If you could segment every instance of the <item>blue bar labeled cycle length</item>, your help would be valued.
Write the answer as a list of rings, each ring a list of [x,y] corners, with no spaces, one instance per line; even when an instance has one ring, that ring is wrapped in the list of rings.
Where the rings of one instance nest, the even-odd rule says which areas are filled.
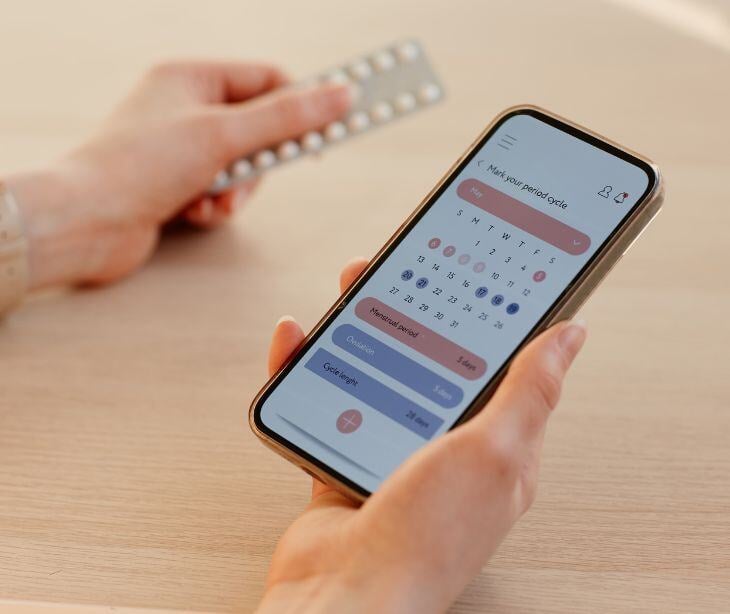
[[[333,342],[341,348],[434,402],[445,408],[455,408],[463,399],[463,390],[429,369],[350,324],[345,324],[338,327],[332,335]]]
[[[335,386],[393,420],[412,432],[427,440],[431,438],[442,425],[443,420],[425,409],[329,352],[320,347],[306,363],[306,368]]]

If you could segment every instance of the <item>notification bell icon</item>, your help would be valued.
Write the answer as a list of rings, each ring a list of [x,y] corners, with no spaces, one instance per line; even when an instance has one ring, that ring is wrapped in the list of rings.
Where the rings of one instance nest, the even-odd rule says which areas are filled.
[[[625,192],[621,192],[614,198],[614,202],[618,204],[622,204],[629,195],[629,194]]]

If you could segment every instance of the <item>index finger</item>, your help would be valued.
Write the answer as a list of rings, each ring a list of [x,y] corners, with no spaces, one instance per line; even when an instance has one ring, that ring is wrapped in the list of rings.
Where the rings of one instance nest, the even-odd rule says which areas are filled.
[[[319,129],[344,115],[352,103],[353,95],[349,86],[337,84],[322,84],[304,88],[298,87],[287,87],[271,92],[239,105],[229,105],[215,110],[215,115],[221,123],[222,133],[225,137],[228,154],[231,158],[249,154],[260,149],[272,146],[288,139],[297,138],[309,130]]]

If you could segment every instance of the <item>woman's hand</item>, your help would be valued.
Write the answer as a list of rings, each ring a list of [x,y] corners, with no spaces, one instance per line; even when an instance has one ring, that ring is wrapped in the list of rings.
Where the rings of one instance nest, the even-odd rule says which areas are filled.
[[[307,611],[428,613],[444,611],[492,555],[518,518],[529,508],[535,496],[539,458],[547,420],[558,401],[564,376],[586,338],[584,326],[566,321],[551,328],[529,344],[514,361],[495,395],[477,416],[421,449],[402,465],[361,507],[315,480],[310,504],[283,536],[273,557],[260,612]],[[305,337],[301,329],[292,318],[284,318],[277,324],[271,347],[268,371],[275,372]],[[350,263],[341,274],[341,289],[345,289],[367,265],[365,259]]]
[[[214,198],[203,196],[218,171],[238,158],[319,127],[341,116],[350,105],[350,93],[345,85],[324,85],[307,88],[283,87],[287,81],[280,71],[267,65],[233,62],[183,62],[164,64],[150,71],[136,89],[89,141],[56,164],[39,171],[15,175],[6,181],[18,200],[30,240],[31,288],[64,283],[98,283],[114,280],[138,268],[154,250],[162,224],[179,216],[199,227],[212,227],[225,220],[255,187],[252,181]]]

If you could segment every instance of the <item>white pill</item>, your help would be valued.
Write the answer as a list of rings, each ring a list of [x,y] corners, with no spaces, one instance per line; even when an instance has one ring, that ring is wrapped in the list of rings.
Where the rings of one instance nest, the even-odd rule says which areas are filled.
[[[327,82],[335,84],[342,84],[346,83],[350,81],[350,79],[346,73],[342,70],[337,70],[328,74],[325,78]]]
[[[228,185],[230,181],[229,174],[224,170],[220,170],[216,175],[213,181],[213,185],[211,187],[212,191],[217,191],[225,189]]]
[[[348,118],[347,123],[350,130],[354,132],[358,132],[363,130],[368,127],[370,121],[367,114],[363,112],[355,112]]]
[[[372,70],[369,64],[365,60],[361,60],[350,65],[349,70],[350,74],[355,78],[359,80],[363,80],[371,76]]]
[[[250,161],[246,159],[243,159],[236,161],[232,168],[232,172],[233,176],[237,179],[243,179],[248,177],[253,171],[253,167]]]
[[[378,123],[383,123],[388,121],[392,118],[394,114],[393,107],[387,102],[382,101],[375,104],[372,108],[370,113],[373,120]]]
[[[394,67],[396,63],[395,59],[391,53],[387,51],[381,51],[375,55],[373,59],[373,63],[377,71],[382,72],[388,71]]]
[[[262,150],[256,154],[254,160],[254,164],[257,169],[265,169],[270,167],[274,165],[276,161],[276,156],[272,151],[268,150]]]
[[[320,150],[323,144],[323,138],[321,134],[317,132],[307,132],[302,139],[302,146],[305,151],[311,152],[315,152]]]
[[[412,42],[407,42],[398,46],[396,53],[398,60],[405,63],[415,60],[418,56],[420,51],[418,45]]]
[[[299,155],[300,151],[299,145],[293,141],[286,141],[279,146],[277,153],[279,159],[284,160],[290,160],[295,158]]]
[[[439,87],[434,83],[427,83],[419,88],[418,92],[418,96],[419,100],[423,103],[430,103],[435,101],[440,97],[441,91]]]
[[[331,142],[338,141],[345,137],[347,133],[346,127],[340,122],[334,122],[325,127],[325,138]]]
[[[395,100],[395,106],[397,110],[401,113],[405,113],[410,111],[414,109],[416,105],[416,99],[414,95],[409,92],[405,92],[398,95]]]

